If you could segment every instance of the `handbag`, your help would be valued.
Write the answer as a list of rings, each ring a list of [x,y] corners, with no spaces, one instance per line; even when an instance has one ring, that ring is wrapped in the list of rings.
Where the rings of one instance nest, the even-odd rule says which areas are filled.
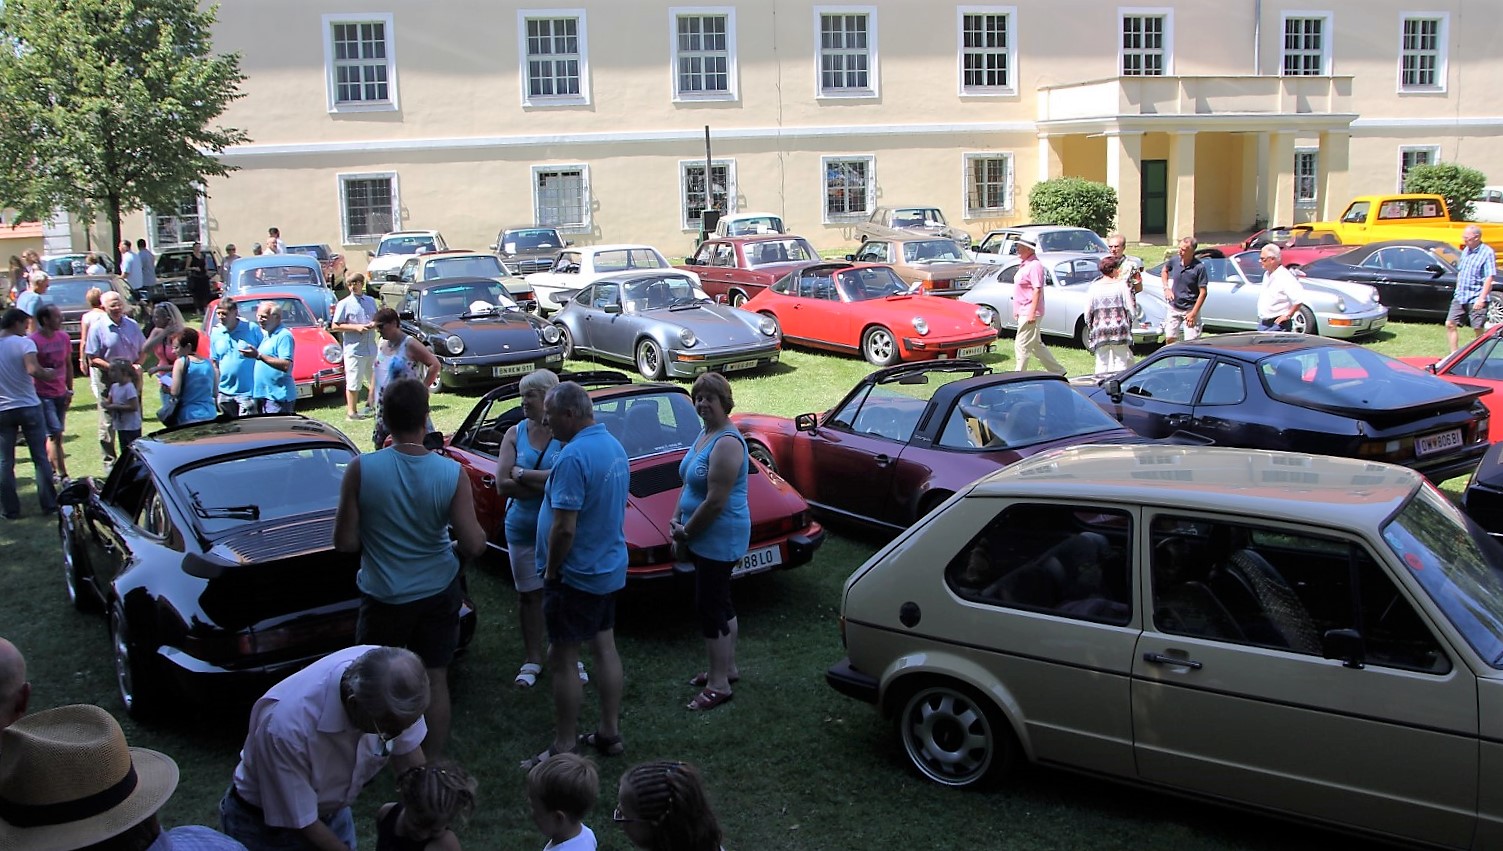
[[[157,413],[157,418],[163,425],[168,426],[175,424],[174,422],[178,407],[178,397],[168,394],[163,396],[163,401]]]

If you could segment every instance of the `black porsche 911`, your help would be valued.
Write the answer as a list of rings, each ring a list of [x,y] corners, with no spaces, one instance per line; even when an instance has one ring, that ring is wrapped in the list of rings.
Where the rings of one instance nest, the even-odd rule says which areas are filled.
[[[103,609],[107,615],[118,690],[126,709],[134,716],[151,716],[176,703],[176,695],[195,701],[255,698],[271,684],[329,653],[354,644],[359,598],[355,580],[360,556],[332,550],[333,523],[344,469],[360,453],[348,437],[330,425],[300,416],[267,416],[197,424],[159,432],[135,441],[121,456],[102,483],[86,478],[74,482],[61,493],[59,525],[67,594],[79,610]],[[476,617],[467,600],[461,622],[461,647],[473,637]]]
[[[519,377],[540,368],[560,369],[564,359],[559,328],[518,306],[501,282],[490,278],[443,278],[411,283],[398,308],[402,330],[430,348],[441,365],[441,381],[446,388],[500,383],[506,379]]]
[[[1354,282],[1368,284],[1377,289],[1381,301],[1394,319],[1444,320],[1454,295],[1460,253],[1457,246],[1436,240],[1386,240],[1358,246],[1347,252],[1308,262],[1301,270],[1310,278]],[[1495,289],[1491,296],[1488,309],[1488,322],[1493,325],[1503,320],[1503,293]]]

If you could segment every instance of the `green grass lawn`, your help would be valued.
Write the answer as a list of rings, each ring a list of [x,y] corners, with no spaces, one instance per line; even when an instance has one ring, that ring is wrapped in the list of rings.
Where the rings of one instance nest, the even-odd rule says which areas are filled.
[[[1314,848],[1349,842],[1322,832],[1051,770],[1031,769],[1000,791],[957,792],[936,788],[910,771],[894,732],[870,707],[842,697],[823,684],[823,670],[843,656],[838,629],[839,592],[844,578],[878,547],[879,539],[835,533],[809,566],[739,582],[735,590],[742,631],[739,658],[743,677],[733,702],[702,716],[682,709],[694,692],[684,681],[706,665],[690,604],[678,588],[631,592],[621,601],[618,640],[627,675],[623,722],[628,754],[600,760],[602,799],[588,820],[607,849],[629,847],[609,820],[619,776],[634,761],[679,758],[698,763],[708,780],[731,849],[902,849],[944,846],[987,848]],[[470,570],[470,589],[482,619],[476,642],[454,668],[455,714],[451,753],[481,780],[481,807],[460,838],[471,848],[540,848],[544,842],[531,825],[518,761],[546,746],[551,736],[551,704],[546,679],[529,692],[509,686],[521,657],[510,586],[492,565]],[[23,520],[0,524],[0,630],[29,656],[34,710],[74,702],[97,703],[120,717],[104,621],[72,611],[64,596],[55,525],[38,517],[25,448],[17,462],[22,482]],[[217,823],[216,804],[228,781],[244,731],[244,713],[228,711],[194,711],[171,721],[143,727],[121,717],[130,742],[170,753],[182,768],[182,785],[163,813],[166,824]],[[733,379],[738,409],[787,415],[826,409],[869,369],[858,359],[790,350],[774,372]],[[81,381],[69,425],[70,470],[75,477],[99,473],[92,396]],[[1390,355],[1439,355],[1445,347],[1442,326],[1393,324],[1370,345]],[[382,776],[363,794],[357,810],[363,848],[374,848],[373,811],[392,795],[390,777]],[[446,432],[455,428],[480,394],[441,393],[434,397],[434,421]],[[1091,370],[1091,356],[1068,344],[1050,343],[1072,374]],[[302,412],[344,428],[342,399],[327,398]],[[987,359],[1001,370],[1012,365],[1010,337]],[[590,730],[595,717],[594,692],[587,687],[582,729]],[[369,446],[367,422],[349,430],[361,447]],[[576,361],[570,368],[601,368]]]

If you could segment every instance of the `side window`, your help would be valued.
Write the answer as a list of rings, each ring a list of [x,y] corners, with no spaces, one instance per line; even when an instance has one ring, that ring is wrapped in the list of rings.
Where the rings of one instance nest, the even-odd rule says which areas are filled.
[[[1155,516],[1151,524],[1153,625],[1160,631],[1322,657],[1322,638],[1330,630],[1355,630],[1363,636],[1368,664],[1434,673],[1449,671],[1450,662],[1422,619],[1363,546],[1328,536],[1258,527],[1225,520],[1166,515]]]
[[[409,313],[416,316],[418,310],[419,294],[415,291],[409,291],[404,297],[398,312],[404,314]]]
[[[1388,253],[1384,250],[1380,250],[1372,253],[1360,264],[1362,267],[1378,269],[1385,268],[1385,258]]]
[[[984,605],[1018,609],[1113,624],[1126,624],[1131,616],[1130,554],[1132,550],[1132,519],[1127,513],[1114,509],[1072,505],[1016,504],[1008,506],[949,562],[945,576],[949,589],[964,600]]]
[[[689,262],[689,265],[706,266],[712,265],[714,253],[718,245],[707,242],[699,247]]]
[[[1350,206],[1342,218],[1342,223],[1347,223],[1362,224],[1366,222],[1367,217],[1370,206],[1370,202],[1363,201],[1354,203]]]
[[[1428,264],[1433,262],[1428,253],[1415,248],[1405,247],[1399,247],[1385,252],[1385,267],[1400,271],[1423,272]]]
[[[114,466],[109,475],[102,495],[105,501],[118,507],[123,514],[133,520],[140,514],[148,495],[154,491],[149,473],[133,452],[128,452],[127,458]]]
[[[869,241],[860,248],[856,255],[857,262],[870,262],[875,263],[886,262],[886,244],[873,241]]]
[[[154,486],[148,484],[144,500],[134,519],[135,525],[148,534],[156,537],[165,538],[169,536],[171,529],[166,508],[161,495]]]
[[[733,246],[723,243],[716,246],[713,265],[723,267],[735,267],[735,256]]]
[[[620,304],[620,297],[619,284],[599,284],[594,288],[593,305],[597,308],[603,309],[609,306]]]
[[[403,282],[412,283],[416,278],[417,260],[404,261],[399,274],[399,280]]]
[[[849,400],[822,425],[835,428],[850,429],[857,418],[862,407],[871,392],[871,386],[868,386],[865,392],[856,394]]]
[[[1199,356],[1179,355],[1162,358],[1147,365],[1122,383],[1123,393],[1154,399],[1173,404],[1190,404],[1194,397],[1194,393],[1209,363],[1209,359]]]
[[[1237,404],[1243,401],[1246,395],[1242,367],[1236,364],[1219,361],[1214,367],[1200,399],[1200,405],[1218,405]]]
[[[1493,380],[1503,380],[1503,347],[1499,347],[1495,342],[1487,342],[1475,348],[1452,368],[1451,372],[1455,375]]]

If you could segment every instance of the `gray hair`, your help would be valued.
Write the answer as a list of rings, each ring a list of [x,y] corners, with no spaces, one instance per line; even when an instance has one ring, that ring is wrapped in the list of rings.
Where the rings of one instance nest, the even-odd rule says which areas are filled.
[[[1271,243],[1263,246],[1260,250],[1260,257],[1269,257],[1277,261],[1282,262],[1282,250],[1280,246]]]
[[[518,392],[523,395],[535,391],[540,391],[544,393],[546,399],[546,393],[560,383],[556,374],[550,370],[544,369],[538,369],[528,374],[521,379],[518,386]]]
[[[50,277],[43,269],[34,269],[29,276],[29,284],[33,288],[41,284],[45,284],[49,281]]]
[[[545,405],[547,409],[571,414],[583,420],[593,419],[593,406],[588,394],[582,386],[572,381],[565,381],[550,389],[545,398]]]
[[[1464,228],[1463,233],[1464,236],[1474,236],[1472,235],[1480,236],[1482,232],[1480,226],[1473,224],[1469,224]]]
[[[370,714],[377,717],[388,714],[406,718],[415,718],[425,713],[430,701],[430,686],[421,658],[409,650],[392,647],[379,647],[365,653],[352,662],[346,673],[347,681],[357,705]]]

